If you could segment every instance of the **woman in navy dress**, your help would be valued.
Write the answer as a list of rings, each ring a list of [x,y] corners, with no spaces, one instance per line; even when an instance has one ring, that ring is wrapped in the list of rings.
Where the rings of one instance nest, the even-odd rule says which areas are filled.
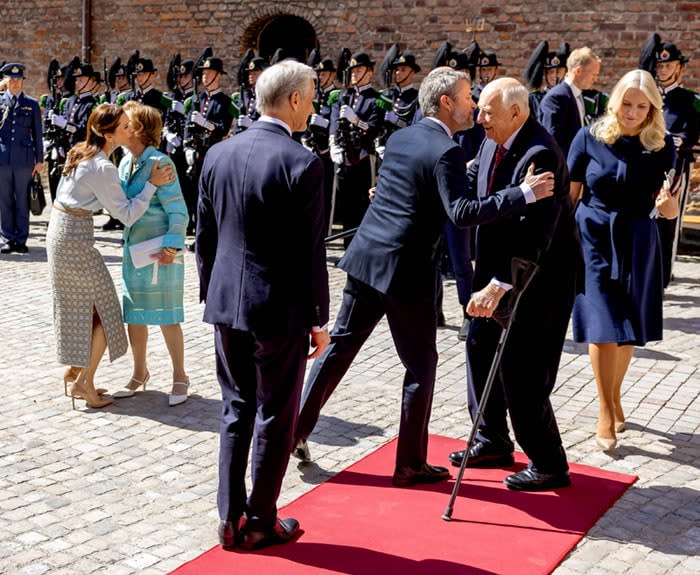
[[[674,218],[678,211],[677,199],[671,195],[665,177],[674,164],[674,148],[670,137],[666,137],[661,98],[652,76],[644,70],[633,70],[624,75],[613,90],[606,115],[589,127],[580,130],[573,141],[568,157],[568,164],[571,176],[571,192],[574,203],[580,199],[576,212],[585,261],[585,292],[577,296],[573,313],[574,341],[589,343],[589,355],[597,387],[600,406],[595,442],[604,450],[615,448],[616,432],[623,431],[625,418],[620,401],[621,386],[635,347],[662,338],[662,308],[663,282],[661,250],[655,217]]]

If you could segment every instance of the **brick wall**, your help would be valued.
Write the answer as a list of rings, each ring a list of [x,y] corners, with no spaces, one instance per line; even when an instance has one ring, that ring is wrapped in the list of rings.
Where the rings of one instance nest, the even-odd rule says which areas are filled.
[[[676,42],[690,59],[685,85],[700,92],[700,0],[668,1],[569,0],[544,2],[523,0],[468,2],[457,0],[353,0],[334,2],[293,1],[289,2],[251,1],[171,0],[166,3],[153,0],[91,0],[92,18],[91,61],[100,70],[104,56],[110,63],[117,54],[125,60],[134,49],[153,59],[161,72],[159,85],[165,87],[165,70],[170,57],[179,50],[186,57],[194,57],[204,46],[212,45],[215,54],[223,58],[229,74],[224,88],[234,88],[236,66],[243,51],[254,43],[261,24],[280,13],[304,17],[315,29],[323,54],[335,57],[342,46],[367,50],[379,63],[386,49],[394,42],[414,52],[426,72],[436,50],[446,39],[459,49],[465,48],[472,36],[465,31],[465,17],[485,17],[486,29],[476,35],[481,48],[497,52],[503,73],[519,77],[533,47],[544,38],[555,48],[564,39],[573,47],[590,44],[604,60],[599,88],[609,90],[620,74],[636,65],[641,44],[650,33],[657,30],[664,40]],[[0,42],[0,60],[19,60],[28,65],[27,93],[38,94],[45,91],[45,74],[49,59],[56,56],[62,64],[81,52],[82,32],[82,2],[59,0],[6,0]]]

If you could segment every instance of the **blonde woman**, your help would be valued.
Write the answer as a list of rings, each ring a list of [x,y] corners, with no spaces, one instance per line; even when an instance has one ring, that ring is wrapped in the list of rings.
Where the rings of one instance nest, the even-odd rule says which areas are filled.
[[[112,400],[100,396],[103,391],[94,388],[94,376],[104,352],[109,348],[111,361],[126,353],[127,344],[118,297],[110,274],[99,252],[94,246],[93,212],[104,208],[127,225],[137,220],[146,210],[157,186],[174,180],[171,167],[159,168],[154,165],[139,194],[128,200],[121,188],[117,168],[107,158],[116,147],[126,144],[131,137],[128,118],[119,107],[103,103],[93,111],[88,119],[86,139],[69,151],[53,207],[47,235],[47,252],[54,307],[54,324],[57,340],[58,362],[69,365],[63,383],[72,383],[70,396],[85,399],[89,407],[100,408],[110,404]]]
[[[678,202],[670,193],[666,178],[674,163],[674,147],[670,137],[666,137],[660,94],[651,75],[644,70],[632,70],[622,77],[611,94],[606,115],[591,126],[578,132],[568,155],[572,199],[579,202],[576,212],[576,220],[580,233],[585,265],[585,292],[577,296],[573,313],[573,333],[575,341],[588,343],[590,359],[599,395],[599,415],[595,440],[602,450],[614,449],[617,442],[616,434],[624,429],[625,417],[621,404],[621,386],[635,348],[662,338],[662,278],[661,247],[654,216],[672,218],[678,215]]]

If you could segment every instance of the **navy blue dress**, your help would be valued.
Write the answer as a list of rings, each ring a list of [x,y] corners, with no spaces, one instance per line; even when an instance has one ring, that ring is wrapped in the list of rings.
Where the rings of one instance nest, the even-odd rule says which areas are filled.
[[[665,148],[657,152],[645,150],[637,137],[622,137],[610,146],[592,137],[589,128],[585,127],[578,132],[572,143],[568,157],[568,164],[572,182],[584,182],[584,189],[576,214],[585,263],[585,292],[577,296],[573,312],[573,338],[578,342],[644,345],[647,341],[662,340],[662,299],[663,293],[661,247],[655,220],[650,217],[656,196],[663,183],[664,175],[674,164],[675,151],[671,139],[667,136]]]

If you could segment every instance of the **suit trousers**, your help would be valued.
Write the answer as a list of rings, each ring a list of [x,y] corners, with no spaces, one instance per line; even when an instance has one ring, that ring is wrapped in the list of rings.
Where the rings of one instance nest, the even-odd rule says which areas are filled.
[[[549,397],[554,387],[569,316],[561,317],[549,317],[546,307],[531,305],[540,312],[539,324],[535,321],[536,313],[527,319],[528,303],[524,296],[513,323],[483,415],[477,438],[505,451],[513,451],[513,444],[508,435],[507,412],[509,412],[515,438],[532,463],[536,470],[547,473],[559,473],[568,469],[554,412]],[[474,421],[502,329],[494,320],[487,318],[473,318],[466,343],[467,355],[468,403],[472,420]]]
[[[2,165],[0,169],[0,235],[4,241],[13,241],[19,244],[26,244],[29,231],[29,217],[28,188],[31,181],[33,166],[24,166]]]
[[[297,426],[297,439],[307,439],[317,422],[322,408],[345,374],[364,343],[385,314],[399,357],[406,369],[403,382],[401,415],[396,460],[396,466],[418,467],[427,460],[428,430],[437,365],[435,296],[434,282],[432,289],[414,290],[412,286],[401,289],[392,287],[386,295],[349,275],[344,289],[342,303],[331,336],[331,343],[322,356],[312,365],[303,394],[302,407]]]
[[[302,332],[267,338],[262,338],[253,333],[215,325],[215,344],[217,375],[222,394],[222,408],[220,430],[218,509],[221,520],[235,521],[244,513],[264,529],[273,526],[277,515],[276,504],[293,445],[295,422],[297,418],[309,344],[308,335]],[[252,450],[250,458],[252,485],[250,493],[246,495],[245,478],[251,442]]]

